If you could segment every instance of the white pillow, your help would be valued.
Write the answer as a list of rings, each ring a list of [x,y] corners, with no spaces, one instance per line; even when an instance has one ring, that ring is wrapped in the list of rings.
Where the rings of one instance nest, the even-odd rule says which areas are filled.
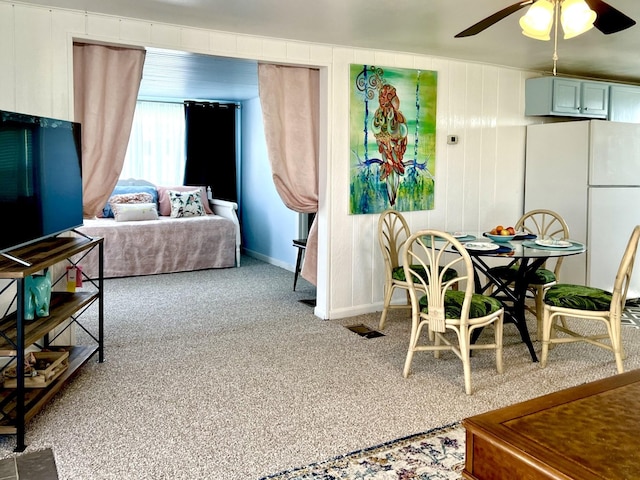
[[[200,190],[186,191],[179,191],[169,190],[168,193],[170,201],[171,209],[170,217],[177,218],[181,217],[200,216],[206,215],[201,199]]]
[[[118,222],[130,221],[153,220],[158,219],[158,215],[157,208],[155,203],[135,203],[133,204],[113,204],[112,207],[115,219]]]

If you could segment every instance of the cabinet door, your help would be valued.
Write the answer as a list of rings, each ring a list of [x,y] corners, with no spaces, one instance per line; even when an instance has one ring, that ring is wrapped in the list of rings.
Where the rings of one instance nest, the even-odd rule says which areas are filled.
[[[609,104],[609,85],[605,83],[593,82],[582,82],[581,89],[581,112],[586,116],[591,117],[606,118]]]
[[[576,80],[554,78],[553,81],[552,104],[552,113],[559,113],[576,114],[580,113],[581,86],[581,82]]]
[[[640,88],[633,86],[626,86],[612,85],[610,88],[609,121],[640,123]]]

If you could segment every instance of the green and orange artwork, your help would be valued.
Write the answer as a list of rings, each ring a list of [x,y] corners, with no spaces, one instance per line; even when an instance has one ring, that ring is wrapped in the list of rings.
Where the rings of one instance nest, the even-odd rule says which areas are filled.
[[[429,210],[434,208],[435,141],[436,125],[437,72],[420,70],[379,67],[368,65],[350,65],[350,214],[379,213],[390,207],[400,211]]]

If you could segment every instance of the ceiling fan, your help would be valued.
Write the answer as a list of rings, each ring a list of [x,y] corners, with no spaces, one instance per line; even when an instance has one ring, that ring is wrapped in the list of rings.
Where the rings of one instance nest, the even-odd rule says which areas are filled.
[[[593,26],[605,34],[612,34],[626,29],[636,24],[635,20],[601,0],[584,0],[590,9],[597,14]],[[532,5],[539,0],[523,0],[507,7],[493,14],[459,33],[455,35],[455,38],[467,37],[475,35],[483,31],[501,20],[523,8]],[[564,0],[553,0],[553,4],[561,4]]]

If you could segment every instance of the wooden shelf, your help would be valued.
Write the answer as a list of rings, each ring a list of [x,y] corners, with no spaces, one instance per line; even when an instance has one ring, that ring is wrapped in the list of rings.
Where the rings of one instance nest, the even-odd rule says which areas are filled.
[[[103,242],[102,238],[91,239],[76,237],[57,237],[55,238],[49,238],[33,244],[13,250],[7,253],[30,264],[29,266],[17,262],[4,257],[0,257],[0,279],[14,279],[23,278],[29,275],[33,275],[41,270],[64,260],[83,251],[91,248]]]
[[[82,366],[98,351],[98,347],[74,346],[69,347],[55,347],[58,348],[63,348],[69,351],[69,367],[60,377],[47,388],[41,388],[25,389],[25,422],[29,421],[64,385],[69,379],[73,377]],[[3,405],[2,412],[3,418],[0,419],[0,434],[16,434],[17,430],[15,423],[16,419],[16,389],[0,389],[0,405]]]
[[[11,434],[17,436],[15,452],[25,450],[25,425],[65,384],[94,354],[98,353],[98,361],[103,362],[103,283],[102,272],[103,238],[57,237],[48,239],[13,250],[9,254],[15,258],[0,257],[0,278],[17,282],[25,282],[25,278],[77,255],[98,248],[98,279],[89,281],[91,291],[69,292],[52,291],[49,307],[50,316],[27,320],[21,318],[23,308],[0,318],[0,356],[9,358],[6,363],[13,363],[11,357],[17,362],[18,375],[22,375],[22,359],[29,346],[36,344],[40,347],[51,349],[62,348],[69,352],[69,367],[51,384],[42,388],[26,388],[20,377],[14,388],[0,388],[0,434]],[[48,334],[73,316],[79,325],[81,314],[94,302],[98,302],[98,321],[97,332],[91,333],[96,345],[86,346],[50,347]],[[24,303],[24,283],[19,283],[13,294],[8,288],[0,292],[13,295],[14,306]],[[52,283],[57,285],[65,271],[58,273]]]
[[[31,345],[43,337],[49,332],[66,320],[72,315],[98,298],[98,292],[78,292],[74,293],[62,292],[52,292],[50,307],[51,314],[47,317],[43,317],[24,321],[24,345]],[[0,356],[15,356],[17,353],[15,347],[15,343],[17,340],[17,326],[16,315],[15,312],[0,320],[0,331],[3,334],[0,338]]]

